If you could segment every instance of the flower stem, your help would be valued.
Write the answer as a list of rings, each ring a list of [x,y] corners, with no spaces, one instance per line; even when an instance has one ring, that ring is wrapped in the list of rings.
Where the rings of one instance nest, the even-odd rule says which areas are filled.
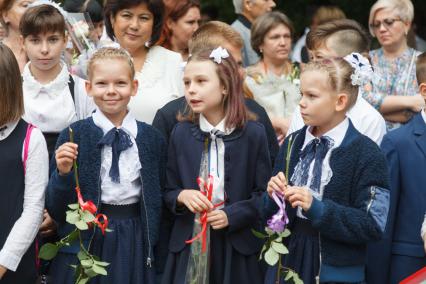
[[[74,171],[74,175],[75,177],[76,187],[80,188],[79,187],[79,182],[78,175],[77,162],[75,159],[73,162]],[[70,142],[73,143],[74,143],[74,135],[73,131],[71,127],[69,127],[69,132]]]
[[[277,270],[276,279],[276,284],[280,284],[281,268],[282,256],[280,253],[279,257]]]

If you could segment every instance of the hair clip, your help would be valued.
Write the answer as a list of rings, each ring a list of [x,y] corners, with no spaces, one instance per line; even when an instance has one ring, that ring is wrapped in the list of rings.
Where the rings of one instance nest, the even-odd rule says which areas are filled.
[[[362,86],[371,81],[371,79],[374,73],[373,74],[373,69],[368,59],[360,54],[358,53],[352,53],[342,58],[346,61],[354,68],[354,73],[351,75],[352,85],[356,86]]]
[[[48,0],[37,0],[27,6],[30,7],[34,7],[43,5],[47,5],[52,6],[58,10],[66,20],[68,16],[68,14],[58,3]]]
[[[209,58],[213,58],[213,61],[217,63],[218,64],[222,63],[222,59],[225,59],[229,57],[229,55],[228,51],[220,46],[219,47],[213,50],[210,55]]]

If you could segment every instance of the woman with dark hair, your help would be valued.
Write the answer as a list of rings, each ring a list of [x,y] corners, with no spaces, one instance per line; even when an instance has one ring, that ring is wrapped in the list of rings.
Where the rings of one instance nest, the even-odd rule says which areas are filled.
[[[200,4],[198,0],[178,0],[172,1],[164,1],[166,8],[166,18],[162,36],[164,41],[162,46],[170,50],[180,53],[185,60],[187,59],[189,54],[188,49],[188,43],[193,34],[198,28],[201,17],[200,10]]]
[[[109,37],[117,42],[130,53],[133,58],[136,72],[136,78],[139,82],[138,92],[136,96],[132,97],[129,106],[130,110],[137,120],[151,124],[157,110],[170,101],[183,95],[183,89],[181,65],[182,59],[180,55],[157,45],[161,34],[164,16],[164,3],[160,0],[107,0],[104,7],[106,31]]]

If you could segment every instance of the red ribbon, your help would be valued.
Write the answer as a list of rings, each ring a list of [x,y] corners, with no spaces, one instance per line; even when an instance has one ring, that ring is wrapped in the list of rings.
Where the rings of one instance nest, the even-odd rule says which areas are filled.
[[[105,233],[106,228],[107,230],[108,224],[108,219],[106,215],[102,214],[98,214],[93,222],[101,229],[103,236]],[[102,221],[99,220],[102,218]]]
[[[206,210],[200,214],[200,216],[199,220],[202,225],[202,230],[196,236],[191,239],[186,241],[186,244],[190,244],[197,240],[201,238],[202,242],[202,253],[206,252],[207,246],[207,215],[208,211]],[[209,174],[209,179],[207,184],[201,177],[197,177],[197,183],[200,189],[200,192],[207,197],[207,198],[210,202],[212,200],[213,186],[213,176]],[[217,204],[214,204],[214,208],[216,208],[224,204],[224,201]]]
[[[93,214],[94,214],[97,212],[97,208],[95,204],[91,201],[90,200],[85,202],[82,197],[81,192],[79,187],[76,187],[75,189],[77,193],[78,201],[79,205],[83,211],[88,211]]]

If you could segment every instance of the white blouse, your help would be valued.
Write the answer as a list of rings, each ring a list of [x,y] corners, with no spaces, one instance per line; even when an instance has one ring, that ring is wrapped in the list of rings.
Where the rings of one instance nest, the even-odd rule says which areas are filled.
[[[349,126],[349,119],[346,117],[343,121],[323,135],[321,136],[326,136],[332,139],[332,145],[326,154],[322,164],[321,180],[320,185],[320,192],[314,191],[308,188],[313,197],[317,198],[318,200],[322,200],[324,189],[331,179],[333,175],[330,165],[330,159],[332,151],[341,145]],[[305,139],[301,151],[313,140],[317,138],[311,133],[312,127],[308,127],[305,135]],[[313,171],[315,160],[310,163],[309,172],[307,183],[309,186],[313,178]],[[292,178],[292,182],[297,186],[305,186],[307,185],[298,184],[297,177],[293,175]],[[305,218],[302,213],[300,206],[297,211],[298,217]],[[301,160],[297,163],[296,168],[301,165]]]
[[[204,116],[200,113],[199,123],[200,129],[204,132],[210,133],[211,140],[209,152],[209,174],[213,176],[213,183],[212,204],[219,204],[225,200],[225,194],[224,183],[225,177],[224,166],[225,146],[222,138],[218,137],[217,138],[217,134],[228,135],[232,133],[234,129],[225,129],[225,118],[215,126],[211,125]],[[223,208],[225,206],[223,205],[217,207],[217,209]]]
[[[136,120],[145,122],[151,124],[157,111],[167,103],[179,97],[183,96],[183,86],[182,59],[179,53],[171,51],[159,46],[154,46],[149,49],[145,62],[141,71],[136,73],[136,78],[139,83],[138,91],[136,96],[132,97],[128,107]]]
[[[66,64],[62,63],[62,68],[60,72],[54,80],[46,84],[39,83],[32,75],[29,67],[30,62],[25,65],[22,76],[23,80],[24,104],[25,111],[24,119],[30,123],[36,126],[43,132],[49,132],[58,133],[75,121],[86,118],[92,113],[95,108],[92,98],[88,97],[86,93],[84,80],[74,76],[73,77],[75,83],[74,88],[74,102],[68,85],[70,74],[67,69]]]
[[[48,154],[45,140],[40,130],[35,127],[31,134],[26,165],[25,184],[23,211],[21,215],[12,228],[4,245],[0,251],[0,264],[9,270],[16,271],[22,257],[28,249],[36,236],[43,218],[45,191],[48,181]],[[6,124],[7,128],[0,132],[0,141],[5,139],[11,134],[18,124],[18,120],[17,121]],[[22,156],[22,161],[24,154],[24,147],[23,145]]]
[[[102,192],[101,197],[101,203],[120,205],[131,204],[139,202],[142,184],[140,176],[140,171],[142,167],[139,158],[138,148],[135,140],[138,132],[136,120],[129,112],[124,119],[120,128],[130,135],[133,145],[121,153],[119,159],[119,165],[120,183],[116,183],[112,181],[109,172],[111,168],[112,158],[112,146],[104,146],[102,150],[101,159],[101,170],[100,174],[101,180],[101,188]],[[109,119],[98,109],[92,116],[95,125],[103,130],[104,135],[113,128],[115,127]]]

